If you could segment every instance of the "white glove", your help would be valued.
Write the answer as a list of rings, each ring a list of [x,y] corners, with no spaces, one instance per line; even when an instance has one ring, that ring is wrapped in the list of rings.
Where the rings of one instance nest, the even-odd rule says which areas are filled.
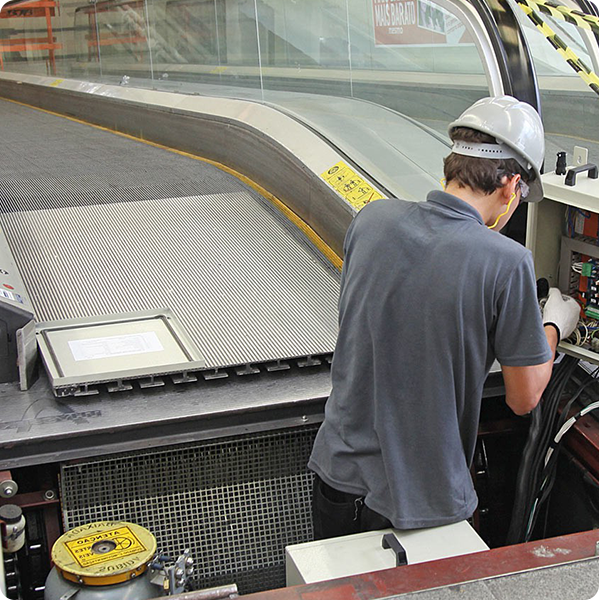
[[[547,299],[543,309],[543,325],[553,325],[557,328],[560,340],[568,338],[577,326],[580,316],[580,306],[573,298],[563,295],[558,288],[551,288]]]

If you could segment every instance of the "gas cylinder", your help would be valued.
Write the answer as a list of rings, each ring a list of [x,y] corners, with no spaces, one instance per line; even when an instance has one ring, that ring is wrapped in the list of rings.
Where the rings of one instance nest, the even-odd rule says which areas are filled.
[[[54,566],[46,580],[44,600],[65,600],[72,597],[76,600],[147,600],[162,595],[162,589],[150,581],[152,572],[148,567],[156,552],[156,539],[148,530],[135,524],[121,521],[102,521],[79,526],[62,535],[55,543],[52,550],[52,559]]]

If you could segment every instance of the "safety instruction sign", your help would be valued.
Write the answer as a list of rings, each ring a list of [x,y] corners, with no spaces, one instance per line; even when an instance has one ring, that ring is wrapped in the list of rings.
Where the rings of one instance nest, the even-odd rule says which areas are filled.
[[[343,197],[347,201],[354,207],[359,210],[367,204],[372,201],[384,198],[380,193],[371,186],[368,182],[342,161],[340,161],[323,173],[321,177]]]
[[[113,529],[101,531],[97,533],[91,533],[79,538],[64,542],[70,553],[81,567],[85,568],[121,559],[147,550],[128,526],[121,526]]]

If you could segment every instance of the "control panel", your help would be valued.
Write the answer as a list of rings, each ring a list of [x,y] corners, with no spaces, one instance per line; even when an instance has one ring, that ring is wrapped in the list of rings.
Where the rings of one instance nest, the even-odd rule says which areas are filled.
[[[563,293],[576,299],[581,307],[580,320],[577,328],[569,339],[560,343],[559,350],[597,364],[599,344],[598,319],[598,222],[599,191],[598,166],[587,162],[587,153],[584,149],[575,147],[571,167],[564,152],[559,153],[554,172],[542,174],[545,197],[540,203],[529,205],[526,244],[533,254],[537,280],[546,279],[551,287],[559,287]]]

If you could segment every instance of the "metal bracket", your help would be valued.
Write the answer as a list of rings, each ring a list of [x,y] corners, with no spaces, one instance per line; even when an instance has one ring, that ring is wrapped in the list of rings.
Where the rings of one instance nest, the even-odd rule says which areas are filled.
[[[28,390],[38,377],[37,360],[38,355],[37,350],[37,341],[35,332],[36,324],[33,319],[21,328],[16,330],[17,342],[17,354],[20,390]]]

